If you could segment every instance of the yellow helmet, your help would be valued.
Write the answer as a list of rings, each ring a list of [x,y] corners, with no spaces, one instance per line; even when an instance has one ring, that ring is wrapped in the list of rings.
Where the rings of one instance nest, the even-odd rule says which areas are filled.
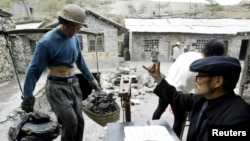
[[[69,4],[65,6],[61,12],[58,12],[58,16],[59,16],[64,19],[68,21],[84,25],[84,26],[88,26],[83,22],[85,22],[86,16],[84,9],[83,11],[82,8],[77,5],[73,4]]]

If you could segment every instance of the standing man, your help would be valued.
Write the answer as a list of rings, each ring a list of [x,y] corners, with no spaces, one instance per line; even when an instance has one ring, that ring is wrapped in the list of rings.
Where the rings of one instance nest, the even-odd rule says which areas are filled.
[[[153,48],[151,50],[151,58],[152,62],[156,63],[160,60],[158,60],[159,51],[157,46],[155,45],[153,45]]]
[[[171,65],[167,74],[166,80],[167,80],[169,84],[173,85],[178,91],[182,91],[186,93],[192,92],[195,83],[194,83],[193,79],[197,73],[189,71],[189,67],[192,62],[198,59],[200,59],[204,57],[215,56],[221,56],[224,54],[225,50],[225,46],[224,42],[221,41],[216,39],[212,39],[207,42],[201,52],[189,52],[181,54],[173,64]],[[180,137],[181,137],[182,132],[185,122],[186,118],[185,111],[181,111],[181,109],[170,109],[173,111],[174,117],[174,121],[173,128],[176,134]],[[158,106],[157,107],[153,114],[152,120],[153,119],[160,119],[161,116],[169,104],[165,101],[163,99],[159,98]]]
[[[216,130],[225,132],[218,137],[216,137],[223,140],[225,136],[226,137],[231,136],[234,140],[241,139],[245,140],[243,141],[249,140],[249,135],[248,135],[250,123],[250,105],[244,101],[241,97],[235,94],[234,89],[239,79],[241,71],[241,67],[240,62],[236,58],[225,56],[211,56],[194,61],[190,66],[190,71],[199,73],[194,77],[195,89],[194,93],[185,94],[181,91],[177,91],[175,87],[171,85],[161,76],[160,69],[160,62],[159,62],[148,67],[143,66],[150,74],[154,78],[158,85],[156,87],[154,91],[155,94],[165,101],[170,103],[173,109],[181,109],[185,111],[190,113],[189,118],[190,123],[188,132],[187,137],[187,141],[205,141],[214,140],[216,139],[209,139],[210,137],[215,138],[212,134],[212,129],[218,128]],[[239,131],[244,133],[244,135],[240,135],[228,134],[227,133],[232,131],[235,132]]]
[[[192,43],[192,44],[189,49],[189,52],[194,52],[198,50],[196,50],[197,44],[196,43]]]
[[[180,45],[178,41],[173,47],[173,54],[172,59],[174,63],[175,61],[179,56],[181,53]]]
[[[23,100],[21,104],[22,109],[27,112],[32,112],[34,107],[35,99],[33,93],[36,83],[39,79],[43,71],[47,68],[48,75],[45,90],[48,100],[56,116],[58,121],[62,126],[61,141],[83,141],[84,125],[84,121],[82,113],[82,94],[76,75],[75,76],[74,64],[76,64],[79,69],[90,84],[96,90],[100,89],[99,85],[92,74],[89,70],[81,53],[80,44],[76,35],[83,26],[86,26],[85,21],[86,16],[84,11],[78,6],[73,4],[69,4],[64,7],[62,11],[58,13],[59,26],[45,34],[39,41],[30,64],[27,70],[24,86],[24,91],[22,97]]]
[[[182,53],[185,53],[189,51],[189,47],[188,46],[190,45],[186,46],[183,41]]]

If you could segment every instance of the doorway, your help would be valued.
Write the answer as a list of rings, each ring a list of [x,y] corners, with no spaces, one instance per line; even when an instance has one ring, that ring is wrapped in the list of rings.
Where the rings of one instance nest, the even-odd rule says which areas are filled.
[[[240,46],[239,60],[245,60],[247,50],[248,44],[249,41],[247,40],[242,40],[241,47]]]

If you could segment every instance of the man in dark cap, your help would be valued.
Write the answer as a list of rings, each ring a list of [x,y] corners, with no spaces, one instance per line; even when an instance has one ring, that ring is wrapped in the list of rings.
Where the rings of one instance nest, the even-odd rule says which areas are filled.
[[[211,56],[213,57],[208,57],[194,61],[190,66],[190,71],[199,73],[194,79],[195,83],[195,94],[185,94],[181,91],[177,91],[175,87],[169,84],[165,79],[161,77],[160,68],[160,62],[159,62],[148,67],[143,66],[150,74],[158,84],[153,92],[158,96],[171,104],[172,108],[182,109],[190,113],[189,116],[190,123],[187,137],[187,141],[208,141],[208,138],[211,134],[209,128],[218,125],[230,126],[232,130],[242,126],[250,128],[250,106],[239,96],[234,93],[234,88],[235,88],[239,78],[241,70],[240,64],[238,60],[232,57],[220,56]],[[244,129],[243,132],[247,132],[245,130],[250,130],[245,128]],[[248,137],[246,136],[244,139]]]
[[[221,56],[225,54],[225,45],[223,41],[216,39],[212,39],[207,42],[206,43],[204,47],[201,51],[201,52],[190,51],[186,53],[181,54],[170,67],[167,73],[167,75],[166,79],[169,84],[174,86],[175,87],[177,91],[181,91],[184,93],[188,93],[193,92],[194,88],[194,83],[193,78],[198,74],[195,72],[191,72],[189,69],[190,64],[194,61],[205,57],[214,56]],[[154,112],[152,118],[153,120],[158,119],[160,119],[161,115],[164,113],[166,108],[170,109],[170,110],[174,115],[174,120],[173,129],[177,135],[182,139],[183,131],[188,114],[188,113],[179,109],[172,108],[167,102],[160,98],[159,99],[157,107]]]

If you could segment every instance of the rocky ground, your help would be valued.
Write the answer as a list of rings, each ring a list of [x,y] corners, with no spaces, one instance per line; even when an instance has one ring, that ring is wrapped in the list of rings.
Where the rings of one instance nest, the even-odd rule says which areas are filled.
[[[117,72],[124,71],[131,71],[132,74],[138,76],[139,84],[137,89],[135,84],[131,87],[132,99],[135,103],[131,105],[131,117],[132,121],[141,120],[150,120],[153,112],[156,107],[158,100],[157,96],[151,93],[154,86],[150,78],[142,67],[142,65],[148,65],[152,62],[133,62],[127,61],[125,62],[121,61],[119,67],[112,69]],[[0,135],[1,141],[8,141],[8,131],[11,126],[15,125],[20,118],[20,111],[21,113],[20,105],[21,101],[20,97],[21,95],[17,81],[12,83],[1,87],[0,96],[1,97],[0,104]],[[98,124],[91,119],[83,112],[85,120],[84,141],[106,141],[106,128]],[[40,79],[37,84],[35,92],[36,94],[36,102],[35,109],[41,112],[49,114],[55,120],[55,116],[52,111],[44,94],[44,86],[46,78],[46,73]],[[121,108],[121,99],[118,95],[119,86],[115,86],[111,88],[109,84],[103,84],[104,88],[107,92],[111,92],[115,94],[116,102]],[[166,111],[162,117],[162,119],[166,120],[172,125],[173,120],[172,113]],[[172,62],[162,62],[162,70],[165,75],[167,71]],[[124,111],[122,107],[119,116],[120,116],[118,122],[124,122]],[[106,71],[107,72],[103,72],[103,77],[108,76],[106,75],[111,73]],[[21,84],[23,84],[24,77],[20,75]],[[54,140],[56,141],[60,141],[60,137]],[[112,79],[112,75],[108,75],[110,80],[111,77]],[[148,83],[142,83],[142,81],[146,82]],[[146,92],[140,92],[144,90]]]
[[[141,65],[148,65],[152,62],[125,62],[120,66],[119,66],[117,70],[113,70],[117,73],[122,72],[119,70],[127,71],[129,70],[131,75],[137,75],[140,80],[138,81],[138,85],[136,84],[132,84],[131,87],[131,99],[132,103],[131,108],[131,119],[132,121],[143,120],[150,120],[158,102],[158,97],[153,94],[152,91],[155,85],[154,84],[152,80],[148,75],[146,71],[145,72]],[[107,140],[106,135],[106,127],[101,125],[97,123],[93,120],[85,113],[82,114],[84,114],[85,122],[84,141],[105,141]],[[120,117],[118,121],[115,122],[121,122],[125,121],[125,115],[124,110],[121,105],[121,98],[118,96],[119,86],[117,86],[111,85],[107,83],[107,80],[112,78],[112,75],[106,75],[109,74],[116,74],[114,73],[110,73],[114,71],[105,71],[107,72],[102,72],[103,76],[101,76],[103,83],[104,90],[108,93],[113,93],[115,94],[116,102],[121,108],[120,113]],[[173,122],[173,117],[172,113],[166,110],[166,112],[162,115],[161,119],[167,120],[171,126]],[[172,63],[173,62],[162,63],[162,71],[163,69],[166,75],[167,68],[172,64]],[[60,139],[55,140],[59,141]],[[43,102],[41,103],[45,103],[47,102]],[[106,78],[106,80],[103,79]]]
[[[138,79],[138,84],[131,85],[131,100],[133,103],[131,106],[131,121],[144,120],[150,120],[158,102],[158,97],[153,94],[152,91],[155,85],[152,80],[148,75],[146,71],[142,67],[142,65],[148,66],[152,62],[140,62],[120,61],[120,66],[114,68],[109,71],[102,72],[101,81],[102,85],[104,89],[107,93],[114,93],[116,99],[116,103],[121,107],[119,120],[115,122],[121,122],[125,121],[124,114],[124,110],[121,105],[121,98],[118,96],[119,86],[115,86],[110,84],[114,79],[114,74],[118,74],[124,71],[127,72],[129,71],[132,76],[136,76]],[[9,128],[15,124],[20,118],[20,113],[21,93],[17,82],[13,82],[13,83],[0,87],[0,135],[1,141],[8,141],[8,132]],[[106,127],[98,124],[84,113],[83,112],[85,121],[84,141],[106,141]],[[49,114],[55,120],[55,116],[51,109],[47,100],[44,94],[44,90],[43,88],[46,81],[46,74],[43,74],[36,86],[35,92],[36,96],[36,102],[35,109],[41,112]],[[173,123],[173,116],[170,111],[166,110],[160,119],[166,120],[171,126]],[[173,62],[161,62],[161,72],[165,75],[167,75],[168,68],[170,67]],[[21,84],[23,84],[24,77],[20,75]],[[183,141],[185,141],[186,130],[185,129]],[[60,137],[54,140],[56,141],[60,141]]]

